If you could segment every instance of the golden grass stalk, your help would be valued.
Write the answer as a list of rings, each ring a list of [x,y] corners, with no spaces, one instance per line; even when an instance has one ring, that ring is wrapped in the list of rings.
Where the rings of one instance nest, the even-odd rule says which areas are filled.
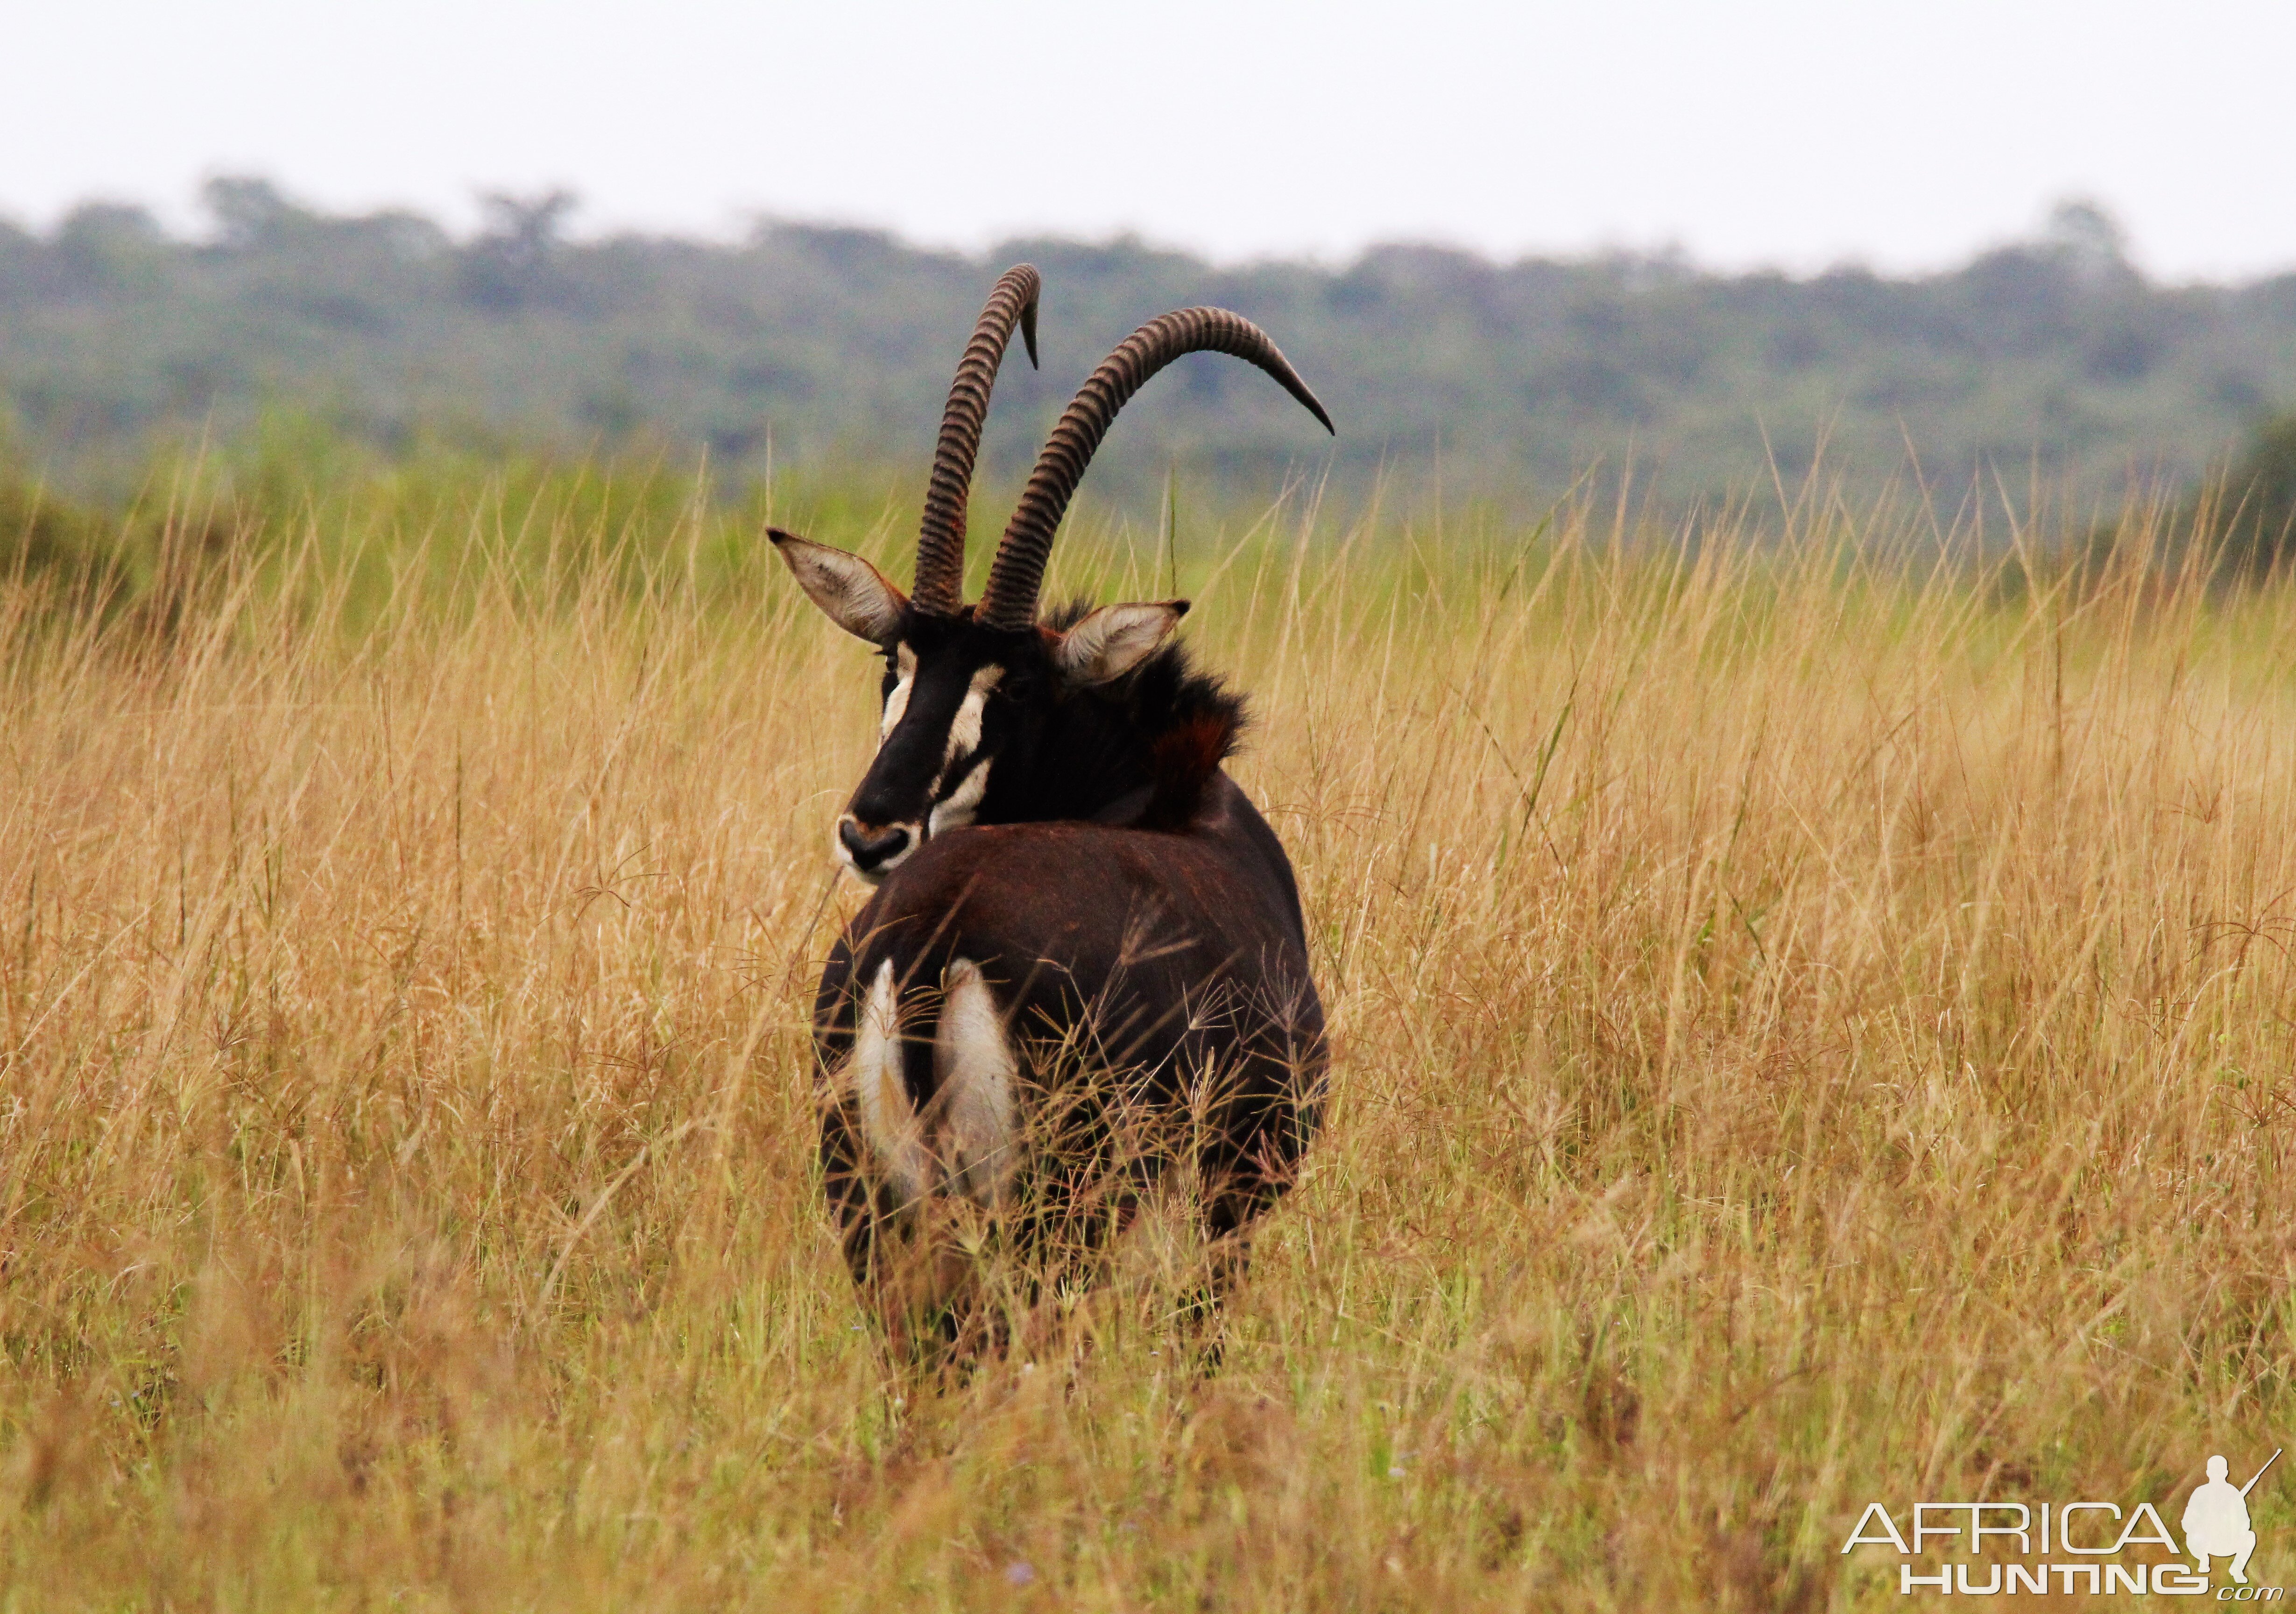
[[[1255,692],[1259,727],[1240,773],[1292,848],[1339,1051],[1332,1120],[1300,1189],[1266,1225],[1217,1377],[1198,1379],[1170,1324],[1191,1258],[1172,1217],[1152,1216],[1064,1340],[937,1389],[890,1365],[865,1325],[817,1208],[806,1022],[817,963],[858,894],[832,881],[827,828],[873,733],[873,666],[780,586],[699,591],[674,539],[493,509],[353,557],[311,526],[159,617],[59,621],[20,583],[0,609],[0,1565],[9,1608],[1394,1608],[1897,1606],[1896,1565],[1836,1551],[1868,1500],[2180,1498],[2210,1451],[2263,1454],[2287,1432],[2296,1190],[2285,1185],[2296,928],[2296,594],[2219,592],[2136,510],[2110,551],[2052,573],[2030,540],[1995,566],[1816,504],[1766,535],[1723,515],[1652,542],[1576,507],[1531,534],[1407,533],[1287,510],[1193,556],[1199,653]],[[1152,595],[1161,560],[1103,535],[1069,541],[1070,585]],[[2252,1497],[2269,1582],[2290,1513],[2267,1486]]]

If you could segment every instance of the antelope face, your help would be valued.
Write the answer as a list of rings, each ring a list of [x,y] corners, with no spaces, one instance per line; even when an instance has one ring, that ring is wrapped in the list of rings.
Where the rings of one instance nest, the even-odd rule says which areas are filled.
[[[836,855],[866,881],[879,881],[930,838],[973,822],[986,795],[995,766],[1016,728],[1017,701],[1004,690],[1008,660],[967,624],[939,622],[910,613],[912,619],[886,651],[878,751],[836,824]]]
[[[1017,633],[986,627],[967,607],[953,617],[919,610],[868,561],[774,528],[768,535],[809,597],[842,628],[876,646],[885,663],[878,751],[834,826],[834,855],[866,882],[879,882],[931,838],[972,823],[1026,816],[1027,789],[1006,776],[1027,768],[1029,743],[1051,705],[1072,691],[1116,679],[1155,649],[1187,608],[1181,602],[1103,606],[1062,634],[1033,627]]]

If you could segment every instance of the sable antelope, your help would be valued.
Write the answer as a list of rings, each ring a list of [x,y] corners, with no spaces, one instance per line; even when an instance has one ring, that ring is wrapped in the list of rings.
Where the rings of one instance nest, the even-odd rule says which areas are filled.
[[[1243,702],[1167,638],[1189,607],[1178,599],[1038,614],[1038,589],[1056,530],[1087,463],[1117,413],[1146,380],[1179,356],[1206,349],[1243,358],[1268,373],[1331,430],[1326,413],[1265,332],[1227,310],[1190,307],[1145,324],[1094,373],[1058,421],[1003,536],[980,602],[962,600],[968,491],[994,379],[1017,322],[1034,363],[1037,272],[1024,264],[1000,278],[964,351],[944,413],[908,596],[864,559],[772,528],[769,536],[806,593],[839,627],[873,645],[884,661],[880,749],[834,825],[835,856],[876,891],[832,949],[815,1004],[816,1052],[825,1093],[821,1142],[828,1197],[853,1274],[898,1340],[925,1309],[939,1307],[941,1340],[956,1340],[978,1306],[966,1248],[995,1236],[1037,1265],[1068,1270],[1130,1215],[1140,1190],[1173,1158],[1193,1164],[1213,1264],[1207,1306],[1242,1264],[1249,1225],[1288,1188],[1320,1118],[1327,1053],[1293,873],[1277,836],[1223,768],[1245,724]]]

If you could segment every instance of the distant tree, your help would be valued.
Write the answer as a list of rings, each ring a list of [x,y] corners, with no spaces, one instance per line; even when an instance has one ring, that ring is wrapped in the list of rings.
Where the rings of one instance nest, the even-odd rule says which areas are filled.
[[[2127,255],[2127,233],[2120,222],[2097,202],[2086,198],[2068,198],[2058,202],[2049,214],[2044,244],[2068,261],[2080,277],[2092,282],[2131,274]]]
[[[2226,482],[2225,504],[2229,521],[2227,535],[2229,555],[2243,569],[2259,574],[2273,570],[2296,550],[2296,410],[2266,420],[2255,430]]]
[[[228,249],[245,251],[272,244],[291,221],[309,217],[288,200],[271,181],[258,177],[223,176],[211,179],[201,189],[202,202],[216,223],[220,243]]]
[[[116,291],[130,287],[163,262],[169,245],[153,216],[143,207],[92,201],[75,208],[58,224],[52,246],[64,284],[75,293],[86,295]]]
[[[555,264],[565,219],[579,205],[576,194],[562,187],[529,198],[493,191],[480,196],[486,227],[466,250],[462,282],[465,295],[475,304],[492,312],[508,312],[533,305],[547,305],[563,300],[569,283]]]
[[[484,193],[480,200],[488,225],[480,241],[507,261],[528,266],[542,263],[560,241],[565,218],[579,206],[578,196],[561,187],[531,198],[495,192]]]

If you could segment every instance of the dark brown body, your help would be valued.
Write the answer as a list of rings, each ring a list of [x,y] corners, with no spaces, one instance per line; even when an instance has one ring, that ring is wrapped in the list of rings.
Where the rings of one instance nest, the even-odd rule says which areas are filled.
[[[1323,1013],[1310,975],[1296,882],[1278,839],[1241,790],[1221,771],[1185,828],[1162,831],[1082,821],[970,827],[934,839],[887,879],[833,950],[816,1003],[816,1045],[825,1085],[822,1146],[827,1192],[855,1277],[867,1286],[890,1252],[881,1241],[906,1234],[921,1207],[902,1204],[876,1162],[852,1093],[839,1082],[852,1050],[860,997],[887,960],[898,984],[906,1039],[901,1067],[911,1102],[922,1114],[934,1103],[931,1030],[944,975],[954,959],[975,962],[993,990],[1019,1064],[1028,1145],[1008,1237],[1020,1254],[1061,1261],[1121,1226],[1140,1188],[1177,1158],[1197,1167],[1205,1233],[1236,1254],[1248,1224],[1286,1190],[1320,1121],[1327,1061]]]

